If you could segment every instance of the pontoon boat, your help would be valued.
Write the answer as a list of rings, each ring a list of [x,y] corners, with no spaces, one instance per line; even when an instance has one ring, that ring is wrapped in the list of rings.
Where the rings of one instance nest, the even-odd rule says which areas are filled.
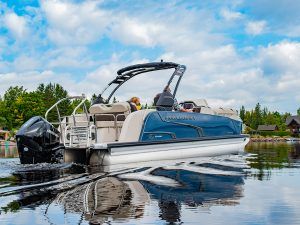
[[[205,100],[184,101],[180,104],[184,107],[193,109],[193,112],[187,112],[173,111],[174,101],[179,84],[186,69],[185,66],[170,62],[159,62],[155,63],[138,64],[126,67],[118,71],[117,77],[111,81],[89,109],[85,106],[85,96],[77,96],[82,100],[70,116],[61,117],[58,105],[66,99],[62,99],[54,105],[46,112],[45,119],[40,117],[34,117],[24,124],[17,134],[17,142],[21,163],[51,162],[61,154],[65,162],[86,163],[90,165],[107,165],[148,161],[155,160],[182,159],[203,156],[213,156],[223,154],[236,153],[244,149],[249,140],[249,136],[241,134],[242,128],[242,122],[234,110],[222,109],[216,110],[209,108]],[[174,85],[173,94],[164,88],[154,108],[138,110],[133,112],[128,102],[110,103],[115,91],[131,78],[144,73],[168,69],[175,69],[165,88]],[[57,109],[59,121],[56,127],[48,121],[48,115],[53,109]],[[114,87],[107,99],[102,98],[104,93],[110,87]]]

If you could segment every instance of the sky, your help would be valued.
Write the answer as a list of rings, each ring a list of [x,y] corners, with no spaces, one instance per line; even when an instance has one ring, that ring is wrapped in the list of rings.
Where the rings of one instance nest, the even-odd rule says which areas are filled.
[[[115,78],[117,70],[123,67],[138,63],[156,62],[162,60],[186,65],[187,69],[177,93],[177,100],[205,98],[212,107],[229,107],[238,109],[243,105],[249,110],[254,108],[257,102],[271,111],[288,112],[295,114],[300,105],[300,1],[288,0],[235,0],[168,1],[98,0],[73,0],[22,0],[6,1],[0,0],[0,96],[11,86],[22,86],[29,91],[35,90],[40,83],[60,83],[72,96],[84,93],[89,97],[93,94],[99,94],[109,81]],[[151,103],[155,95],[163,89],[172,71],[167,71],[138,76],[126,83],[116,94],[117,100],[125,100],[133,96],[140,96],[143,103]]]

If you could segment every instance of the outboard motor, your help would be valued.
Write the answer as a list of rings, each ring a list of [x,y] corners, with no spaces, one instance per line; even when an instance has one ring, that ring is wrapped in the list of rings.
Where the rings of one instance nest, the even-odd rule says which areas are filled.
[[[22,164],[27,164],[47,162],[53,162],[58,156],[62,150],[60,145],[59,138],[59,131],[51,124],[43,118],[39,116],[35,116],[30,119],[25,123],[22,126],[18,131],[16,135],[17,145],[20,160]]]

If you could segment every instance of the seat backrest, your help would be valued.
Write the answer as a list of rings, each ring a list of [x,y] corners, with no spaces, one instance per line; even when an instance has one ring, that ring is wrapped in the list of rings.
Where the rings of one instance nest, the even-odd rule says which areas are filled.
[[[139,140],[140,135],[146,116],[151,112],[156,111],[153,109],[146,109],[144,110],[140,110],[132,113],[128,115],[124,122],[123,126],[121,130],[121,133],[119,137],[119,142],[134,142]]]
[[[117,102],[119,103],[105,104],[95,104],[91,106],[89,110],[91,114],[109,114],[113,113],[126,114],[128,115],[130,112],[130,106],[128,102]]]
[[[198,112],[205,114],[216,115],[216,112],[212,109],[209,107],[201,106],[203,107],[199,107],[200,109],[200,111]]]
[[[237,111],[229,108],[217,108],[212,110],[216,111],[215,112],[217,116],[218,115],[228,117],[232,119],[234,119],[240,121],[241,121],[241,120]]]
[[[114,142],[118,140],[120,133],[121,128],[125,119],[128,115],[130,112],[130,106],[128,102],[117,102],[119,103],[105,104],[96,104],[91,106],[89,110],[91,115],[93,115],[95,120],[95,124],[97,128],[97,141],[100,142]]]

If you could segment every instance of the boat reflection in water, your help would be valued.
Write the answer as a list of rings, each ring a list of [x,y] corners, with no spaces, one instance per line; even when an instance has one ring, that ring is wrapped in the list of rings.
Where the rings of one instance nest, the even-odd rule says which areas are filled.
[[[108,221],[115,221],[133,219],[144,217],[145,208],[151,203],[155,205],[157,200],[160,213],[159,214],[160,219],[170,222],[180,222],[180,213],[182,205],[197,208],[206,211],[213,205],[233,205],[238,204],[239,200],[243,195],[244,176],[242,167],[230,167],[231,161],[224,162],[220,164],[208,163],[195,164],[191,163],[180,163],[174,166],[170,166],[151,168],[141,168],[137,169],[132,172],[125,172],[112,177],[105,177],[89,183],[78,186],[70,191],[59,194],[51,204],[59,204],[63,206],[66,214],[71,213],[83,214],[83,219],[88,221],[92,224],[101,224]]]
[[[292,162],[298,162],[300,158],[300,143],[296,143],[295,145],[294,143],[294,149],[293,147],[289,153],[289,157]]]
[[[191,159],[187,162],[173,161],[161,161],[137,164],[106,168],[91,168],[74,164],[44,164],[26,165],[14,164],[12,160],[7,160],[0,162],[0,173],[8,175],[0,180],[0,224],[113,224],[117,223],[138,224],[149,224],[149,220],[156,224],[166,223],[167,224],[186,222],[197,224],[198,220],[205,221],[210,224],[219,224],[226,220],[241,218],[240,223],[257,224],[262,220],[261,215],[267,215],[267,211],[280,207],[277,212],[283,212],[287,217],[292,218],[294,222],[286,224],[299,224],[299,217],[290,215],[289,209],[296,211],[299,200],[295,198],[297,191],[297,183],[293,183],[300,167],[300,144],[291,145],[284,143],[251,143],[246,149],[247,154],[209,158]],[[279,201],[284,195],[285,187],[294,187],[289,202]],[[281,191],[274,193],[274,184],[277,188],[283,184],[285,185]],[[256,209],[256,202],[260,202],[260,207]],[[288,173],[293,176],[280,176]],[[256,182],[260,179],[264,182]],[[227,215],[223,213],[232,212]],[[266,211],[261,211],[263,207]],[[278,215],[274,219],[278,220]],[[255,213],[259,214],[258,218]]]
[[[109,220],[123,220],[130,217],[137,218],[141,217],[143,214],[145,204],[150,201],[149,195],[145,190],[140,183],[136,181],[124,182],[114,177],[106,177],[93,182],[76,188],[71,191],[60,194],[55,200],[55,203],[63,204],[64,210],[68,213],[84,213],[84,219],[94,224],[103,223]]]

